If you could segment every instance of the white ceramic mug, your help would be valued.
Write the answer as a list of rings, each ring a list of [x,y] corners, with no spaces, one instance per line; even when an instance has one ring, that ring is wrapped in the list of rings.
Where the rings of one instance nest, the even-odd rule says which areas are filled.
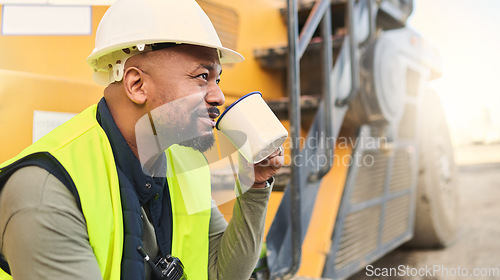
[[[265,159],[280,147],[285,141],[288,136],[288,132],[263,99],[260,92],[256,91],[248,94],[242,97],[226,108],[219,118],[216,124],[216,128],[224,133],[231,142],[245,158],[248,162],[258,163]]]

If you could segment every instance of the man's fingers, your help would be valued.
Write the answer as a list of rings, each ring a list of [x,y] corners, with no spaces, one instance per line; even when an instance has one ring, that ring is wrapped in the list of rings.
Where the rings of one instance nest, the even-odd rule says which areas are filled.
[[[269,165],[275,169],[280,169],[284,164],[284,160],[285,160],[283,155],[279,155],[271,159]]]
[[[271,167],[274,169],[279,169],[283,166],[284,162],[284,158],[283,147],[281,147],[275,151],[268,157],[264,160],[256,165],[256,166],[263,167]]]
[[[276,150],[263,161],[264,163],[264,161],[269,160],[275,157],[279,156],[283,156],[284,152],[283,147],[281,146]]]

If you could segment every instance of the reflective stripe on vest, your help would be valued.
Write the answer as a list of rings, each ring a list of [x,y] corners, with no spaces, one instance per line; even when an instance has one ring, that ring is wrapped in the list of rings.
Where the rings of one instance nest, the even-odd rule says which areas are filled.
[[[106,135],[96,120],[97,105],[93,105],[27,148],[14,158],[0,165],[3,167],[36,152],[48,152],[62,164],[74,182],[79,194],[83,213],[86,219],[90,245],[94,251],[103,279],[119,280],[123,245],[123,223],[118,176],[112,150]],[[207,280],[208,258],[208,233],[210,217],[210,173],[203,154],[190,148],[174,146],[167,151],[168,171],[167,177],[172,204],[173,226],[172,255],[180,258],[184,265],[190,280]],[[9,275],[0,270],[0,279],[11,279]]]

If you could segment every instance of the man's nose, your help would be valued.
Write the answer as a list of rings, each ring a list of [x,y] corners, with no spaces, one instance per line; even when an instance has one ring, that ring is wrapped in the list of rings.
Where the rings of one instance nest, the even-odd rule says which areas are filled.
[[[225,98],[223,93],[218,84],[214,82],[210,85],[208,93],[206,97],[206,102],[212,106],[221,106],[225,103]]]

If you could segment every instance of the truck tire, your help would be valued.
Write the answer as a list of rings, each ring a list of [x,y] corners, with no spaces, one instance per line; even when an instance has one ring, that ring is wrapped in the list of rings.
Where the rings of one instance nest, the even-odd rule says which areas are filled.
[[[459,199],[457,185],[457,169],[455,164],[452,144],[443,108],[438,96],[434,91],[428,90],[423,98],[419,115],[421,120],[418,142],[419,156],[419,171],[417,185],[414,238],[407,243],[405,247],[422,248],[443,248],[450,244],[454,239],[458,221]]]

